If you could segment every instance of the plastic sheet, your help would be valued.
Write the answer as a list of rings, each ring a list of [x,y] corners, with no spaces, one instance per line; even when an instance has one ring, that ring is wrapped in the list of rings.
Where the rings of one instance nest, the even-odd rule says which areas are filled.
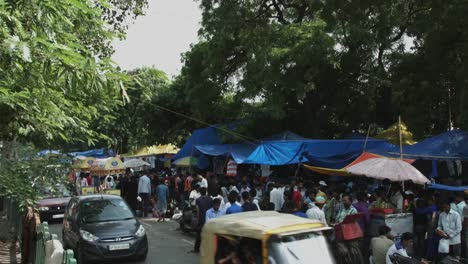
[[[371,220],[367,232],[372,237],[378,236],[378,230],[380,226],[385,225],[391,228],[392,234],[396,235],[400,235],[406,232],[413,232],[413,215],[410,213],[404,213],[400,214],[390,214],[386,215],[380,214],[375,214],[371,215]]]

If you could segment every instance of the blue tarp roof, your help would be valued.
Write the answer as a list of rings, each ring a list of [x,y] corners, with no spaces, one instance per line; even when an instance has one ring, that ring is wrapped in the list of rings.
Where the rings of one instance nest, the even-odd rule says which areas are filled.
[[[463,191],[468,190],[468,186],[451,186],[440,184],[433,183],[428,185],[428,188],[433,189],[449,191],[458,191],[462,192]]]
[[[211,156],[231,156],[236,163],[241,163],[256,149],[257,145],[253,144],[243,143],[241,144],[231,144],[209,145],[197,145],[196,148],[202,153]]]
[[[103,149],[96,149],[79,152],[75,152],[69,153],[67,154],[73,157],[80,156],[90,157],[101,158],[105,158],[115,156],[115,154],[113,150],[111,149],[107,149],[101,148]]]
[[[218,125],[214,125],[209,127],[198,129],[193,131],[192,135],[188,138],[186,142],[176,155],[173,158],[174,160],[185,157],[192,156],[197,156],[201,154],[195,147],[197,145],[215,145],[223,143],[221,139],[222,132],[218,129]],[[234,124],[230,124],[224,129],[234,130],[235,126]]]
[[[323,163],[328,162],[334,162],[329,159],[335,159],[341,155],[342,155],[341,162],[344,163],[353,159],[353,155],[360,154],[364,150],[365,140],[303,140],[301,141],[279,141],[265,142],[259,145],[247,158],[243,163],[274,165],[284,165],[317,160]],[[377,148],[382,149],[386,149],[393,146],[384,140],[368,140],[366,148],[369,149]]]
[[[405,158],[435,160],[468,160],[468,132],[460,130],[451,130],[453,131],[446,132],[439,135],[428,138],[414,145],[403,147],[403,154]],[[379,154],[389,156],[399,156],[400,151],[398,145],[386,151],[381,149],[375,150]]]
[[[195,147],[197,150],[204,154],[212,156],[229,156],[233,158],[237,163],[243,163],[248,156],[258,147],[258,144],[250,143],[242,143],[238,144],[223,144],[209,145],[197,144]],[[303,137],[290,131],[284,131],[284,132],[262,139],[262,141],[280,141],[299,140],[303,140]]]

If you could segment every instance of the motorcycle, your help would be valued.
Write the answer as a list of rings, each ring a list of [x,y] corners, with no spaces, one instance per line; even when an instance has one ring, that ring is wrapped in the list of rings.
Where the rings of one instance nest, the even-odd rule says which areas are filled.
[[[196,227],[198,226],[197,212],[197,208],[191,205],[192,204],[188,201],[184,201],[185,205],[181,212],[177,213],[179,214],[174,214],[173,219],[179,222],[180,229],[184,232],[189,232],[196,231]]]

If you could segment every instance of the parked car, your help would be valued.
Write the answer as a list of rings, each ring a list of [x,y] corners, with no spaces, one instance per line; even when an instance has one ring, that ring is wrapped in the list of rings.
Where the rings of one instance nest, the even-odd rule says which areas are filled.
[[[128,259],[140,261],[145,260],[148,252],[148,242],[144,226],[139,222],[127,204],[120,196],[108,195],[90,195],[74,197],[70,200],[63,222],[63,240],[65,248],[73,249],[77,258],[79,264],[106,261],[110,261],[118,259]]]
[[[51,187],[43,188],[42,193],[43,198],[38,202],[39,213],[41,221],[50,221],[56,219],[63,219],[66,208],[71,198],[69,191],[62,185],[58,185]]]

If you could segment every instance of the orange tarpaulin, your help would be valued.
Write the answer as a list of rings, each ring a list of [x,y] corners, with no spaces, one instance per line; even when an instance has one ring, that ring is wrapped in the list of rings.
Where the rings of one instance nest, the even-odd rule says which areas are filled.
[[[352,162],[343,168],[339,169],[334,169],[322,167],[318,167],[306,165],[302,165],[308,169],[325,175],[340,176],[349,176],[353,174],[348,173],[346,169],[347,168],[366,160],[374,158],[382,158],[383,156],[367,152],[364,152],[357,158]],[[403,160],[411,165],[415,160],[407,159]]]

